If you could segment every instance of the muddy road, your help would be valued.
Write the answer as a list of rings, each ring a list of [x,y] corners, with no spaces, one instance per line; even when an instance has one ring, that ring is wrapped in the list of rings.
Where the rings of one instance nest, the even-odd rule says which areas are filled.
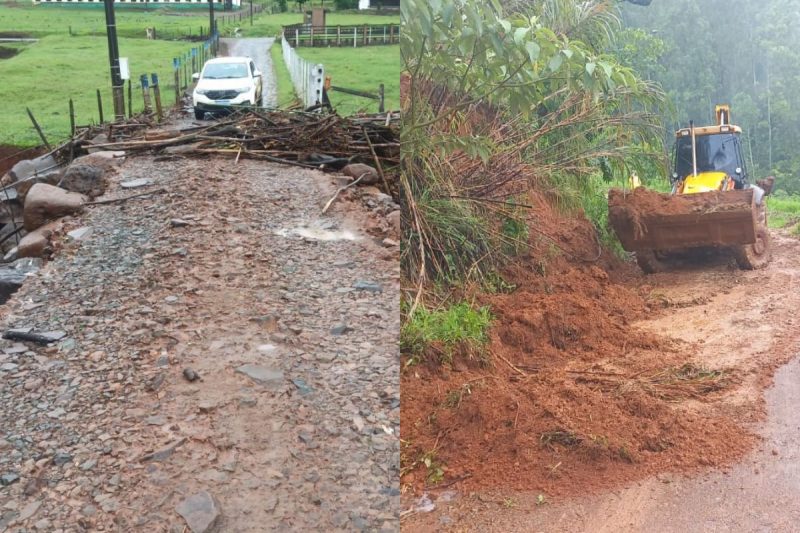
[[[99,205],[68,224],[88,228],[85,238],[69,242],[0,309],[0,328],[20,326],[64,331],[64,340],[49,347],[0,340],[0,531],[189,531],[261,532],[268,531],[394,531],[399,523],[397,349],[399,277],[397,252],[376,243],[365,231],[371,220],[359,201],[342,198],[323,216],[321,210],[334,191],[330,174],[224,156],[200,159],[143,155],[128,158],[110,179],[107,199],[126,195],[122,183],[138,180],[141,196],[127,202]]]
[[[677,472],[667,466],[658,473],[600,491],[590,490],[578,497],[551,497],[540,490],[523,491],[500,488],[462,492],[457,485],[428,491],[436,510],[423,512],[418,494],[404,499],[404,531],[450,530],[455,531],[793,531],[800,518],[800,416],[796,407],[800,402],[800,346],[796,311],[800,306],[800,241],[785,233],[772,231],[774,259],[764,271],[740,271],[733,266],[729,257],[723,255],[667,273],[637,277],[627,282],[632,289],[648,295],[648,302],[660,309],[632,325],[634,329],[672,339],[691,350],[689,362],[705,368],[723,369],[736,380],[713,400],[681,402],[680,409],[713,419],[718,416],[737,421],[743,430],[709,440],[714,447],[739,447],[744,440],[752,441],[747,454],[733,463]],[[635,469],[637,465],[620,465],[619,469]]]

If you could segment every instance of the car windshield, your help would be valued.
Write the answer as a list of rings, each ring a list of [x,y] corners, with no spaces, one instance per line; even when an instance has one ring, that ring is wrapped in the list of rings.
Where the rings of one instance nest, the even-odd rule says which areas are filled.
[[[698,173],[712,171],[724,172],[731,176],[735,176],[737,167],[741,166],[738,160],[734,134],[713,134],[709,135],[696,136],[696,149],[697,169]],[[693,173],[692,156],[692,145],[690,136],[678,138],[676,149],[676,164],[675,171],[681,179]]]
[[[206,66],[203,75],[203,79],[227,79],[248,78],[248,72],[247,65],[243,63],[211,63]]]

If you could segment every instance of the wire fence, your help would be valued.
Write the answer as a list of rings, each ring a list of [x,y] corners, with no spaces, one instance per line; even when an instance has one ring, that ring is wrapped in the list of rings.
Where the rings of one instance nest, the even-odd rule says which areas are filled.
[[[323,64],[314,64],[300,56],[287,40],[284,34],[282,36],[282,48],[283,58],[289,72],[296,93],[303,103],[306,108],[312,107],[321,104],[323,100],[323,93],[325,82],[325,72]]]

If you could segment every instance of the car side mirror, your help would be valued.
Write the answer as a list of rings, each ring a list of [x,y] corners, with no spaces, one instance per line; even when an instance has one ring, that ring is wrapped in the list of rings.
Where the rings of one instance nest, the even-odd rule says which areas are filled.
[[[199,80],[200,76],[200,74],[198,73],[193,73],[192,75],[192,79],[195,81]]]

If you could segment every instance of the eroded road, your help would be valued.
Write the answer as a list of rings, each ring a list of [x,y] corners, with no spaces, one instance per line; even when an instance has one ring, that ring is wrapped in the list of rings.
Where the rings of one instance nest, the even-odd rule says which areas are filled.
[[[2,326],[64,331],[66,337],[51,348],[0,340],[0,531],[189,531],[212,531],[202,524],[214,523],[215,531],[395,531],[399,524],[398,261],[396,252],[380,246],[361,231],[366,222],[360,205],[341,200],[323,217],[320,208],[332,194],[329,175],[246,160],[140,156],[126,161],[109,186],[107,197],[130,195],[119,183],[144,178],[153,182],[135,191],[154,194],[117,204],[98,205],[70,225],[91,228],[79,241],[70,242],[2,308]]]
[[[796,311],[800,306],[800,240],[773,230],[774,261],[762,271],[743,272],[735,269],[722,258],[711,264],[696,265],[674,272],[641,278],[639,287],[666,304],[669,309],[635,326],[694,344],[698,348],[694,363],[709,368],[723,368],[736,373],[740,381],[715,408],[738,419],[761,436],[760,444],[743,461],[725,468],[688,475],[664,474],[609,492],[566,501],[542,500],[538,493],[489,492],[464,495],[449,487],[429,494],[436,508],[433,512],[408,511],[404,526],[405,531],[495,531],[499,532],[564,531],[606,532],[797,531],[800,515],[800,358],[800,347]]]

